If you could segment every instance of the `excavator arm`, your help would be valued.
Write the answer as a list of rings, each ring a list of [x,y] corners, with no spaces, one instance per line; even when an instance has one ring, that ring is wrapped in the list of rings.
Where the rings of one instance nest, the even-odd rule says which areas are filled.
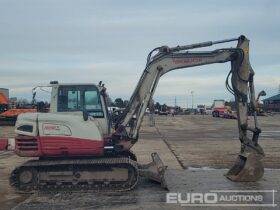
[[[237,111],[239,132],[239,137],[241,144],[241,151],[235,164],[230,170],[226,176],[233,181],[251,181],[258,180],[263,174],[263,167],[260,160],[264,155],[262,148],[258,145],[258,138],[261,131],[257,122],[256,113],[254,116],[255,126],[252,128],[248,126],[248,100],[255,113],[256,111],[256,106],[254,84],[253,80],[254,72],[249,61],[249,41],[244,35],[238,38],[212,42],[207,42],[170,48],[166,46],[155,48],[148,56],[146,66],[139,81],[123,114],[118,120],[115,126],[115,132],[112,139],[124,140],[131,146],[137,141],[140,127],[147,107],[153,96],[161,76],[173,70],[216,63],[220,63],[231,62],[231,69],[226,82],[228,89],[234,94],[237,107]],[[233,48],[229,48],[219,49],[212,51],[190,52],[189,49],[200,48],[231,41],[238,41],[237,47]],[[231,87],[228,83],[228,79],[231,73]],[[252,132],[252,138],[249,138],[247,130]],[[134,117],[136,119],[134,124],[129,123]],[[126,126],[130,124],[128,128]]]
[[[137,138],[138,134],[145,111],[155,91],[157,85],[161,76],[173,70],[190,67],[209,64],[214,63],[221,63],[226,62],[233,59],[232,57],[234,57],[236,50],[231,49],[217,50],[210,52],[198,52],[194,53],[188,52],[178,53],[170,51],[168,47],[163,47],[156,57],[150,61],[143,73],[133,94],[127,107],[126,108],[124,118],[119,122],[118,126],[122,126],[125,127],[135,114],[137,116],[135,125],[131,129],[129,133],[129,137],[135,139]]]

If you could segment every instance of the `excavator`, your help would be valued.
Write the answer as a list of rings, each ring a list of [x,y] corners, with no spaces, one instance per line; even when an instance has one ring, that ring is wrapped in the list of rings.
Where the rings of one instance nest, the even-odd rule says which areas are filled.
[[[256,99],[256,109],[255,107],[256,115],[259,116],[266,116],[262,107],[261,108],[260,100],[259,100],[261,96],[266,96],[266,92],[263,90],[259,92]],[[253,116],[254,114],[254,108],[251,108],[250,104],[249,103],[248,110],[248,115]]]
[[[256,103],[256,112],[258,116],[265,116],[265,114],[263,108],[262,108],[259,100],[261,96],[266,96],[266,92],[263,90],[259,92],[257,96]]]
[[[218,41],[211,41],[194,44],[172,47],[164,46],[153,49],[148,55],[145,68],[125,109],[113,125],[108,110],[108,97],[105,86],[101,81],[98,85],[92,84],[65,84],[54,81],[50,82],[51,90],[51,104],[49,113],[28,113],[19,115],[16,123],[15,130],[17,136],[14,141],[2,139],[2,149],[13,149],[18,156],[35,158],[28,161],[13,170],[10,177],[10,185],[20,192],[30,192],[38,190],[65,190],[78,191],[82,190],[111,191],[127,191],[133,189],[137,184],[140,176],[144,176],[161,183],[163,187],[166,187],[164,176],[166,167],[157,153],[152,153],[152,162],[144,165],[138,164],[136,155],[131,151],[132,146],[138,141],[141,124],[147,108],[154,94],[161,76],[171,71],[191,67],[219,63],[231,62],[231,69],[226,80],[226,86],[235,97],[237,108],[239,135],[241,146],[240,152],[235,163],[225,175],[230,180],[240,182],[258,181],[265,173],[261,159],[265,156],[263,150],[258,143],[258,138],[261,131],[258,125],[256,114],[254,116],[254,127],[249,127],[248,122],[248,100],[255,111],[256,103],[253,77],[254,73],[249,60],[249,41],[244,35],[237,38]],[[212,51],[189,51],[192,49],[205,47],[232,41],[237,41],[237,47],[217,49]],[[231,77],[231,85],[228,83]]]
[[[17,118],[18,115],[24,113],[36,112],[36,108],[35,110],[34,107],[30,107],[26,108],[27,107],[21,107],[11,108],[11,104],[12,105],[7,97],[2,93],[0,93],[0,125],[15,125]]]
[[[0,91],[0,113],[7,111],[9,107],[8,108],[9,102],[9,101],[7,97],[2,93]]]

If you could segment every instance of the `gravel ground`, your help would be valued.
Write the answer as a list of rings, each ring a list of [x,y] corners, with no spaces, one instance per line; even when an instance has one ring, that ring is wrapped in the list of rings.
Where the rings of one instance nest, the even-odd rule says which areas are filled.
[[[234,162],[240,150],[240,143],[238,136],[237,120],[217,118],[207,115],[188,115],[184,116],[176,116],[173,118],[169,116],[158,116],[156,125],[163,139],[165,139],[170,148],[181,164],[184,168],[191,167],[199,167],[208,166],[216,168],[229,168]],[[265,168],[280,168],[280,115],[274,115],[276,116],[259,117],[259,125],[263,132],[260,134],[259,143],[263,148],[266,156],[263,161]],[[253,124],[253,119],[250,116],[249,123]]]

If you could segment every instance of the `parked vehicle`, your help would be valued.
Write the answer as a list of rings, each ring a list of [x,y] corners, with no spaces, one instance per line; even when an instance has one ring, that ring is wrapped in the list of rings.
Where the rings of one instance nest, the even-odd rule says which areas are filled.
[[[214,117],[224,117],[224,113],[228,111],[227,110],[225,107],[225,101],[223,100],[214,100],[213,104],[212,115]]]

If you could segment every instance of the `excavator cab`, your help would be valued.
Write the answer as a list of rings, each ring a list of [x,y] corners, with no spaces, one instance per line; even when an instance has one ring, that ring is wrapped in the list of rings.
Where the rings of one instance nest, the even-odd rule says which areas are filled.
[[[100,84],[99,85],[91,84],[87,84],[63,83],[61,84],[55,81],[50,82],[52,87],[51,96],[51,100],[50,113],[61,113],[71,115],[79,114],[83,116],[86,121],[90,117],[94,118],[94,121],[97,123],[101,133],[104,136],[108,136],[111,132],[110,117],[108,111],[108,107],[106,99],[106,91],[105,87]]]

